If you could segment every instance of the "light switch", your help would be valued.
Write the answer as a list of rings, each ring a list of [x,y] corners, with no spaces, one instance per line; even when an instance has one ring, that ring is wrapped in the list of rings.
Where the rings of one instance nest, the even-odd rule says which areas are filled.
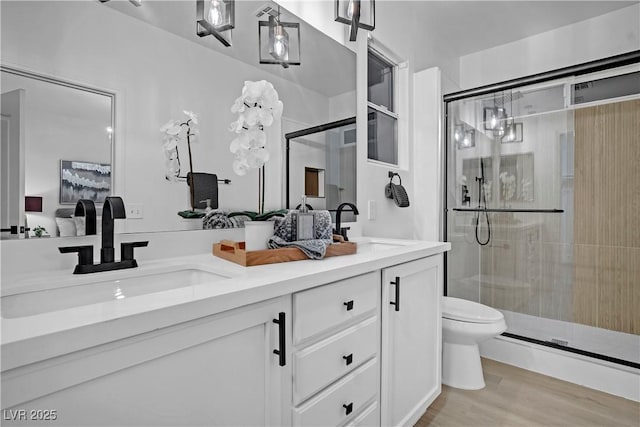
[[[128,204],[126,207],[126,217],[129,219],[142,219],[144,215],[144,213],[143,204]]]

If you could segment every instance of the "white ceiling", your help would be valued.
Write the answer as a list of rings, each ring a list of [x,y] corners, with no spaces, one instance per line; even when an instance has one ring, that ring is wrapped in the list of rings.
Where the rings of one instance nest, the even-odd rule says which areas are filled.
[[[449,58],[455,58],[518,40],[605,14],[612,11],[639,3],[638,1],[426,1],[403,1],[383,0],[377,2],[377,21],[380,26],[393,25],[401,31],[401,22],[395,22],[411,16],[411,38],[415,41],[414,52],[416,69],[423,69],[437,64],[432,63],[434,51]],[[421,45],[433,45],[433,49],[421,49]]]
[[[301,65],[284,68],[276,64],[259,64],[258,41],[258,19],[254,13],[267,4],[277,9],[277,4],[267,0],[241,0],[235,2],[235,27],[232,31],[232,46],[226,47],[212,36],[198,37],[196,33],[196,0],[145,0],[140,7],[134,7],[127,1],[109,1],[104,6],[115,9],[124,14],[162,29],[259,68],[264,71],[273,74],[330,97],[355,90],[356,61],[354,52],[329,37],[283,9],[281,17],[282,21],[300,22],[301,55]]]
[[[591,18],[638,3],[638,1],[482,1],[376,0],[376,30],[372,33],[401,57],[412,60],[416,71],[437,65],[442,66],[444,61],[455,61],[461,56],[521,39]],[[139,9],[124,1],[112,1],[105,4],[126,14],[149,23],[280,76],[329,96],[355,89],[355,55],[303,21],[301,31],[302,63],[300,67],[293,66],[286,70],[274,65],[259,65],[257,59],[257,19],[252,13],[268,1],[236,0],[236,28],[233,32],[233,48],[225,48],[212,37],[199,38],[195,34],[195,0],[170,1],[146,0]],[[332,4],[333,0],[300,0],[305,1],[324,1]],[[284,18],[299,21],[296,16]]]

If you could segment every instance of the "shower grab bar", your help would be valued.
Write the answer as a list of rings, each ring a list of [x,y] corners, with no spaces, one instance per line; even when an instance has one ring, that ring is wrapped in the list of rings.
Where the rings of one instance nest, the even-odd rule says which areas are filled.
[[[452,208],[453,211],[468,212],[503,212],[526,213],[565,213],[564,209],[528,209],[524,208],[520,209],[494,208]]]

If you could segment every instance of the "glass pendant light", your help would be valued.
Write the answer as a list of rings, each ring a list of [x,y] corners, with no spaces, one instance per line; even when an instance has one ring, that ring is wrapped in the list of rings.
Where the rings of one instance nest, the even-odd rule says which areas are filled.
[[[211,35],[220,41],[223,45],[227,47],[231,46],[231,31],[235,26],[235,0],[196,0],[197,27],[196,32],[199,37],[203,37]]]
[[[279,6],[277,12],[271,10],[268,14],[268,20],[262,20],[258,21],[259,27],[259,42],[260,64],[278,64],[287,69],[291,65],[300,65],[300,24],[292,22],[283,22],[281,18]]]
[[[335,0],[335,21],[336,21],[350,26],[349,35],[349,41],[356,41],[357,33],[359,28],[365,29],[371,31],[375,29],[375,0]]]

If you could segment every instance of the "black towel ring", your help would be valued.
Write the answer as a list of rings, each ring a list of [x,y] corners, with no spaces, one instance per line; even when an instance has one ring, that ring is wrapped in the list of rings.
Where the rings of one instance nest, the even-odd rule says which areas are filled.
[[[388,175],[390,179],[390,183],[392,183],[394,177],[397,176],[399,179],[399,185],[402,185],[401,176],[397,173],[390,171],[389,170]]]

